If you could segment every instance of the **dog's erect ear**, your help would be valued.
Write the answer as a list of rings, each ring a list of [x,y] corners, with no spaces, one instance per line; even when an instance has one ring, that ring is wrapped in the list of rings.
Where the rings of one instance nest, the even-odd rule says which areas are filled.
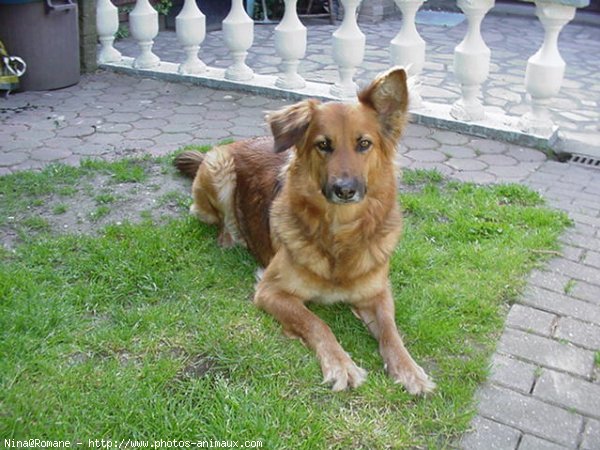
[[[316,106],[320,103],[317,100],[309,99],[268,114],[266,119],[270,126],[275,141],[274,150],[278,153],[284,151],[295,145],[300,145],[302,139],[308,128],[313,116]]]
[[[401,68],[393,68],[383,74],[378,76],[368,87],[364,89],[358,94],[360,102],[365,105],[374,109],[378,114],[384,132],[393,139],[397,140],[400,136],[407,120],[408,101],[407,82],[407,78],[405,70]]]

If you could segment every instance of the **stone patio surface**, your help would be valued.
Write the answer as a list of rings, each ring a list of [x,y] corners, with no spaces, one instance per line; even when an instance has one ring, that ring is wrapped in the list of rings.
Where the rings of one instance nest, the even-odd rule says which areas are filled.
[[[565,76],[559,95],[550,102],[553,118],[570,146],[569,151],[577,151],[589,145],[600,148],[600,19],[596,25],[573,22],[566,25],[559,37],[559,49],[566,64]],[[503,110],[506,114],[519,117],[531,109],[524,83],[527,61],[540,47],[544,37],[543,25],[536,17],[534,4],[522,3],[521,12],[531,11],[528,16],[497,14],[486,14],[481,27],[482,37],[491,51],[491,61],[489,77],[482,87],[482,101],[487,108]],[[451,104],[460,98],[460,87],[453,73],[453,49],[465,36],[468,24],[465,20],[454,27],[417,24],[417,29],[427,44],[426,59],[421,78],[423,100],[434,103]],[[307,55],[300,63],[299,72],[307,81],[335,83],[339,74],[332,58],[331,37],[340,24],[330,25],[328,20],[306,20],[308,27]],[[355,80],[363,87],[378,74],[390,67],[389,44],[401,28],[401,20],[387,20],[376,24],[359,24],[366,37],[365,61],[357,71]],[[247,63],[256,73],[274,75],[279,74],[281,59],[277,56],[274,46],[274,29],[277,24],[254,26],[254,46],[248,52]],[[231,63],[221,30],[208,33],[198,55],[208,66],[226,69]],[[155,40],[153,51],[164,61],[180,63],[185,60],[185,54],[174,31],[163,31]],[[131,37],[117,42],[115,46],[124,56],[137,57],[140,48]]]
[[[600,369],[598,362],[600,347],[600,170],[555,161],[537,150],[410,124],[398,152],[403,168],[434,168],[452,178],[480,183],[518,182],[540,191],[552,206],[566,211],[575,223],[562,238],[562,253],[530,275],[526,291],[508,313],[506,325],[491,363],[491,376],[478,392],[478,414],[460,446],[466,449],[600,449]],[[87,157],[110,159],[142,154],[162,155],[187,144],[211,144],[228,138],[237,139],[265,134],[264,112],[288,104],[282,100],[103,72],[83,76],[78,85],[56,91],[17,93],[0,102],[0,175],[28,169],[37,169],[54,162],[74,164]],[[570,49],[562,54],[568,62],[565,86],[559,98],[564,112],[557,118],[562,126],[597,138],[600,90],[600,29],[572,23],[560,38]],[[488,89],[494,85],[496,102],[510,104],[511,111],[521,111],[523,94],[514,80],[522,76],[527,58],[541,42],[529,34],[541,26],[537,21],[503,17],[498,22],[512,31],[496,30],[512,47],[504,52],[492,50],[492,55],[513,62],[513,73],[491,75]],[[458,91],[448,82],[451,53],[432,44],[428,54],[440,61],[427,63],[439,73],[437,86],[430,86],[432,96]],[[373,27],[388,38],[400,23],[392,21]],[[436,32],[447,41],[463,34],[453,29]],[[501,38],[489,39],[491,31],[484,25],[484,34],[491,48]],[[373,61],[366,66],[375,73],[386,63]],[[268,60],[259,59],[267,66],[278,63],[272,55]],[[215,56],[215,66],[220,59],[225,63],[226,55]],[[314,25],[325,30],[330,25]]]

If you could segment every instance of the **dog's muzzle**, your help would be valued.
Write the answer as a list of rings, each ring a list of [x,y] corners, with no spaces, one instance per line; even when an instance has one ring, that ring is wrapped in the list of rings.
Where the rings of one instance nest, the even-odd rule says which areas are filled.
[[[358,178],[338,178],[327,184],[323,190],[323,193],[329,202],[337,204],[342,204],[357,203],[363,200],[366,190],[364,183],[363,183]]]

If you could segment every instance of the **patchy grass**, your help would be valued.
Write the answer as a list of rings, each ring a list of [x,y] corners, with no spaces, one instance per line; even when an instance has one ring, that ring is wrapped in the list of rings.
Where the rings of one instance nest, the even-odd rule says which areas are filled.
[[[91,221],[96,222],[109,215],[111,211],[110,207],[106,205],[100,205],[92,211],[90,212],[89,217]]]
[[[444,181],[436,173],[407,173],[413,187],[399,197],[405,213],[405,231],[391,264],[391,280],[396,300],[397,323],[412,354],[439,384],[436,393],[424,398],[412,398],[385,376],[376,343],[365,328],[344,305],[312,308],[327,322],[355,361],[370,372],[366,383],[357,390],[335,394],[322,384],[317,359],[298,342],[284,338],[277,322],[251,305],[256,264],[242,248],[223,250],[216,246],[216,231],[185,215],[182,204],[179,218],[159,223],[141,209],[142,221],[107,225],[96,235],[62,234],[52,230],[24,242],[13,251],[0,250],[0,436],[21,440],[37,435],[55,439],[168,439],[261,440],[264,448],[442,448],[450,446],[467,427],[473,413],[473,392],[486,375],[487,361],[502,325],[506,306],[521,291],[526,273],[551,250],[557,250],[557,237],[569,222],[564,215],[544,208],[538,195],[518,185],[484,187]],[[93,184],[94,177],[107,176],[136,184],[145,178],[126,163],[89,163],[79,168],[53,166],[41,173],[22,173],[0,178],[0,216],[25,221],[18,211],[36,198],[42,201],[61,192],[81,195],[82,178]],[[184,203],[176,193],[167,191],[157,203]],[[172,157],[142,164],[145,174],[149,165],[158,164],[165,170]],[[92,210],[101,206],[90,191]]]
[[[68,211],[68,207],[66,204],[60,203],[54,206],[53,205],[52,212],[53,214],[58,215],[64,214]]]
[[[413,170],[404,170],[402,173],[402,183],[408,186],[422,185],[428,183],[433,183],[437,184],[442,182],[444,178],[442,174],[437,170],[411,169]]]
[[[78,187],[83,183],[101,175],[106,175],[112,183],[121,182],[139,183],[146,179],[149,160],[133,159],[128,159],[112,163],[95,160],[84,160],[78,168],[60,164],[51,164],[39,172],[24,172],[3,176],[0,185],[0,198],[1,202],[0,211],[0,226],[5,224],[9,218],[21,214],[28,209],[44,205],[44,200],[53,195],[66,199],[73,196],[79,191]],[[104,194],[97,196],[102,204],[102,195],[109,196],[113,194]],[[89,195],[93,196],[93,189],[89,186]]]
[[[147,172],[141,162],[150,160],[146,158],[144,159],[126,159],[112,163],[94,159],[85,160],[81,165],[82,168],[107,173],[111,176],[116,183],[138,183],[144,181],[147,176]]]

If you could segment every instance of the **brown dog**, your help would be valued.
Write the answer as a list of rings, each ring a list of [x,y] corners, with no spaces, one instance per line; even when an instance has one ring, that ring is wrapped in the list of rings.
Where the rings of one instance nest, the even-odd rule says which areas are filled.
[[[304,305],[310,301],[328,303],[347,302],[379,342],[379,348],[389,375],[413,394],[429,392],[436,386],[405,349],[395,324],[394,304],[388,279],[389,261],[401,231],[401,216],[397,202],[395,149],[406,121],[408,100],[405,71],[394,69],[379,77],[360,93],[358,104],[322,103],[315,100],[305,100],[267,116],[274,138],[256,138],[214,148],[205,155],[197,152],[185,152],[176,159],[176,165],[182,173],[194,177],[192,212],[205,222],[220,226],[219,243],[224,246],[240,243],[247,246],[265,269],[255,293],[254,303],[278,319],[287,335],[299,338],[318,355],[325,382],[332,382],[334,391],[358,386],[365,380],[366,372],[355,364],[338,342],[329,327]]]

